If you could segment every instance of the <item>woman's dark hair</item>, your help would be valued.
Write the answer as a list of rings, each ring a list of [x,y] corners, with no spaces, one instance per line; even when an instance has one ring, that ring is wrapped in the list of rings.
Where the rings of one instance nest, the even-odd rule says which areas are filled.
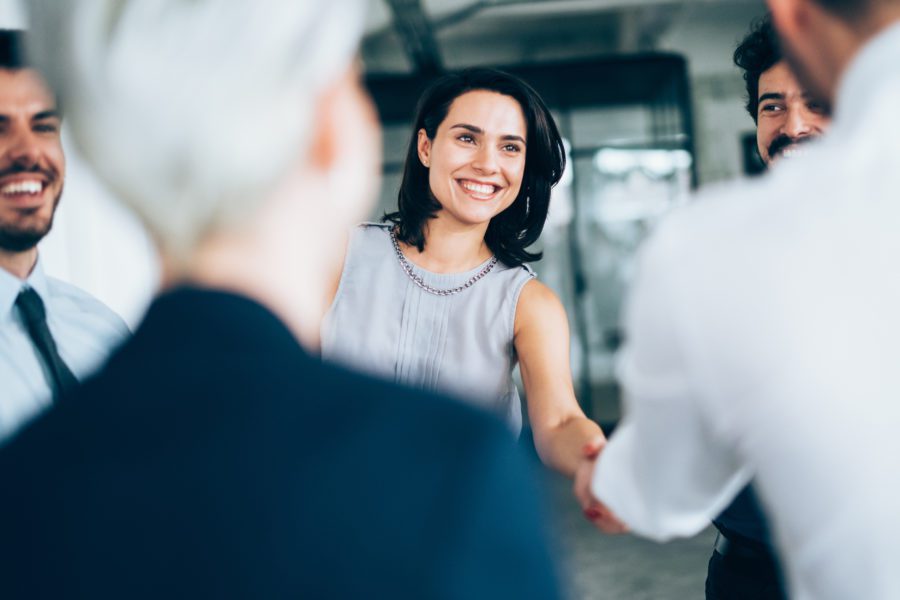
[[[440,124],[444,121],[454,100],[467,92],[481,90],[491,91],[514,98],[522,109],[527,126],[527,146],[523,180],[519,195],[508,208],[491,219],[485,237],[485,242],[498,259],[510,267],[541,259],[542,253],[529,253],[526,249],[540,237],[548,212],[551,189],[559,180],[565,167],[565,152],[561,137],[550,112],[537,93],[525,82],[505,72],[486,68],[473,68],[441,77],[426,90],[418,103],[412,136],[406,158],[397,211],[384,216],[384,220],[396,223],[400,240],[423,251],[425,246],[424,230],[428,219],[433,218],[442,207],[430,191],[429,172],[419,159],[417,145],[418,130],[424,129],[429,139],[434,140]]]

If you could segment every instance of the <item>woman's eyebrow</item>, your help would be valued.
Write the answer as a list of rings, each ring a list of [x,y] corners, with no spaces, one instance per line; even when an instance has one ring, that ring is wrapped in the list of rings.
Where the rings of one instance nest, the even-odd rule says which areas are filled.
[[[482,134],[485,132],[480,128],[471,124],[459,123],[450,127],[450,129],[461,128],[476,134]],[[525,145],[526,143],[525,139],[521,136],[512,134],[508,134],[501,137],[502,140],[513,141],[518,141]]]

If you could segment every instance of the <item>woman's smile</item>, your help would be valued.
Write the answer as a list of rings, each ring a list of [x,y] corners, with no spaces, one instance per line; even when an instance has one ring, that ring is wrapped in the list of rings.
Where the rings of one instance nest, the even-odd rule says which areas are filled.
[[[482,182],[470,179],[456,179],[457,183],[469,197],[479,201],[487,201],[495,199],[504,188],[497,184]]]

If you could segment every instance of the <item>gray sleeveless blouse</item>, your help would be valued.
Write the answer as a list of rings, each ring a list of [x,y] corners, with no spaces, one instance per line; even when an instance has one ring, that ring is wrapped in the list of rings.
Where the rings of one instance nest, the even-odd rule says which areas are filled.
[[[521,429],[522,417],[519,396],[511,375],[517,361],[513,344],[516,306],[522,287],[536,275],[528,266],[510,268],[498,262],[490,273],[470,287],[453,296],[437,296],[424,291],[411,280],[400,266],[389,235],[390,224],[365,223],[359,226],[351,237],[337,294],[322,326],[322,357],[407,385],[454,394],[496,413],[506,420],[517,435]],[[415,272],[430,286],[445,289],[460,286],[485,267],[485,263],[467,272],[450,274],[433,273],[412,265]]]

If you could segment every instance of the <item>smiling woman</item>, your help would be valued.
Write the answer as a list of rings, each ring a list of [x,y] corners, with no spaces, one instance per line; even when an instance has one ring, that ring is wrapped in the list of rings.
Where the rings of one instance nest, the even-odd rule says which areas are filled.
[[[528,263],[542,256],[527,249],[540,237],[547,215],[551,189],[559,180],[565,165],[564,148],[552,116],[536,92],[518,78],[492,69],[472,69],[438,79],[420,99],[408,151],[397,211],[387,215],[383,223],[364,224],[352,234],[339,286],[322,330],[323,356],[414,386],[454,393],[501,416],[517,435],[522,425],[521,403],[511,373],[519,363],[526,392],[526,404],[538,454],[546,464],[571,476],[587,441],[603,436],[598,426],[585,417],[576,400],[570,375],[568,322],[564,308],[550,288],[537,281]]]
[[[526,123],[518,103],[511,97],[494,92],[477,90],[465,93],[455,100],[447,116],[432,137],[424,128],[418,131],[416,150],[420,161],[428,170],[430,192],[440,205],[444,214],[438,218],[449,219],[461,224],[476,224],[489,221],[512,205],[520,193],[525,167]],[[473,121],[481,125],[474,125],[461,120]]]
[[[554,120],[538,94],[520,79],[496,70],[477,68],[446,76],[433,84],[420,100],[414,125],[414,136],[409,145],[399,197],[398,211],[386,217],[397,226],[399,239],[422,252],[425,245],[425,230],[434,218],[441,219],[457,197],[452,193],[465,184],[474,192],[473,186],[495,186],[494,195],[487,190],[492,205],[478,209],[482,212],[479,222],[487,225],[483,238],[485,245],[507,265],[514,266],[541,258],[525,250],[539,238],[547,216],[551,189],[559,180],[565,167],[565,151]],[[484,213],[493,213],[485,220]]]

